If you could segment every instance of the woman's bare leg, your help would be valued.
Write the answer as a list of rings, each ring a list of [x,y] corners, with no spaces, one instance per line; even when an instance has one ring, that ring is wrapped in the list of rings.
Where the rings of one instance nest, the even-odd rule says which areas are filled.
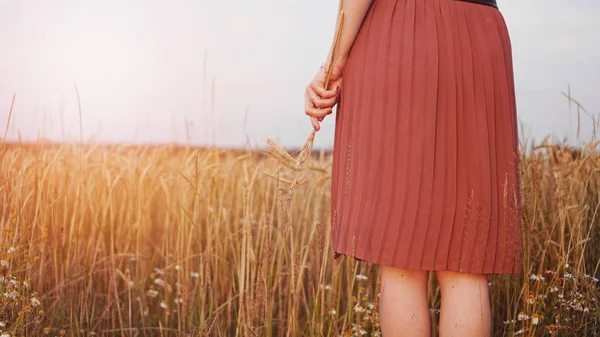
[[[437,280],[440,287],[441,297],[439,327],[440,337],[470,336],[487,337],[491,335],[491,318],[487,275],[483,274],[473,274],[450,271],[436,271]]]
[[[427,287],[429,271],[409,270],[381,266],[380,322],[383,337],[400,337],[404,336],[417,337],[430,337],[430,317],[427,296]]]

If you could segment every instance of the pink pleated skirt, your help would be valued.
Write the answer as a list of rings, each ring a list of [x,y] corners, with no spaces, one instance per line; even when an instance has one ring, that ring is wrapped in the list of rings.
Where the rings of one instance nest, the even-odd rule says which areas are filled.
[[[376,264],[414,270],[447,270],[484,274],[516,274],[522,269],[520,190],[518,135],[511,44],[504,18],[498,9],[484,5],[453,0],[373,0],[350,52],[344,72],[339,104],[336,112],[331,189],[331,228],[334,259],[344,255]]]

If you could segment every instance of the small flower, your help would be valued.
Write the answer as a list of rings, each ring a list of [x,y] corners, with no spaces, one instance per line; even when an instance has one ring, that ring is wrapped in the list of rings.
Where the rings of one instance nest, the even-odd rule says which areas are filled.
[[[149,296],[153,298],[157,297],[159,293],[158,291],[151,289],[147,291],[148,296]]]
[[[129,288],[133,288],[135,285],[136,284],[132,281],[128,281],[128,284]]]
[[[40,305],[40,301],[37,298],[33,297],[32,296],[31,301],[32,305],[34,306],[38,306]]]
[[[4,321],[0,321],[0,328],[5,328],[6,327],[6,323]]]
[[[526,329],[521,329],[517,331],[513,334],[515,335],[518,335],[523,334],[528,330]]]
[[[163,271],[158,268],[154,268],[154,273],[161,275],[165,274],[164,273]]]
[[[181,268],[179,265],[176,265],[175,268],[175,270],[179,271]]]
[[[522,312],[521,311],[518,315],[518,319],[519,321],[524,320],[526,320],[530,318],[530,316]]]
[[[575,279],[571,273],[566,273],[565,272],[564,277],[568,279],[573,279],[573,280]]]
[[[359,306],[361,305],[357,303],[353,309],[356,312],[363,312],[366,310],[361,306]]]
[[[9,262],[6,260],[0,260],[0,266],[4,267],[8,267],[9,266]]]
[[[185,303],[184,302],[183,298],[179,297],[181,298],[178,298],[174,301],[181,304]]]
[[[533,295],[529,295],[527,299],[527,303],[531,304],[535,303],[535,297]]]
[[[165,309],[169,308],[168,307],[167,303],[163,300],[162,302],[161,300],[160,307],[164,309]]]
[[[30,285],[28,281],[23,281],[23,285],[25,288],[29,288]]]
[[[1,337],[10,337],[12,336],[8,333],[2,333],[0,336]]]
[[[154,280],[154,283],[162,287],[164,287],[165,282],[164,281],[163,279],[158,278]]]
[[[38,314],[41,316],[44,316],[45,314],[44,310],[39,310]]]
[[[361,274],[357,274],[356,277],[357,280],[366,280],[369,278],[366,276]]]
[[[327,314],[332,316],[335,315],[336,315],[336,310],[334,309],[330,309],[327,313]]]
[[[530,277],[530,279],[538,281],[543,281],[546,279],[541,275],[531,274]]]
[[[50,327],[46,327],[45,329],[44,327],[44,334],[49,334],[51,331]]]
[[[532,317],[532,324],[535,325],[539,324],[540,320],[540,316],[537,314],[533,314]]]
[[[320,287],[320,289],[330,290],[332,289],[331,285],[325,285],[321,284]]]
[[[502,322],[506,325],[507,324],[514,324],[515,322],[515,320],[513,319],[505,321]]]
[[[13,247],[11,247],[7,250],[7,254],[10,254],[16,251],[17,250]]]
[[[199,273],[197,272],[190,272],[190,276],[193,278],[194,278],[198,279],[199,277]]]

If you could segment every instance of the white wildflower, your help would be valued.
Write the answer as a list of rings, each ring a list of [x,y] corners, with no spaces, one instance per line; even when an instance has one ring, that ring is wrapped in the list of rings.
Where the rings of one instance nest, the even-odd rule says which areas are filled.
[[[31,301],[32,305],[34,306],[38,306],[40,305],[40,301],[37,298],[33,297],[32,296]]]
[[[530,279],[538,281],[543,281],[546,279],[541,275],[531,274],[530,277]]]
[[[10,333],[2,333],[0,336],[1,337],[11,337]]]
[[[29,288],[30,285],[28,281],[23,281],[23,285],[25,288]]]
[[[538,315],[533,315],[532,320],[532,324],[534,325],[538,325],[540,321],[540,319]]]
[[[321,284],[320,287],[320,289],[330,290],[332,289],[331,285],[325,285]]]
[[[0,328],[5,328],[6,327],[6,323],[4,321],[0,321]]]
[[[199,273],[197,272],[190,272],[190,276],[193,278],[194,278],[198,279],[199,277]]]
[[[136,284],[132,281],[129,281],[128,284],[129,288],[133,288],[135,285]]]
[[[158,268],[154,268],[154,272],[158,274],[163,275],[164,273],[163,271]]]
[[[159,292],[155,290],[151,289],[147,291],[148,296],[149,296],[153,298],[157,296],[158,296]]]
[[[165,283],[163,279],[158,278],[154,280],[154,283],[162,287],[164,287]]]
[[[502,322],[506,325],[507,324],[514,324],[515,322],[515,320],[513,319],[505,321]]]
[[[571,273],[566,273],[565,272],[564,277],[568,279],[573,279],[573,280],[575,279]]]
[[[354,312],[364,312],[365,309],[357,303],[354,308],[353,307]]]
[[[7,267],[9,266],[9,262],[6,260],[0,260],[0,265],[3,267]]]
[[[366,276],[361,274],[357,274],[356,277],[357,280],[366,280],[369,278]]]
[[[524,320],[526,320],[530,318],[530,316],[529,315],[522,312],[521,311],[518,315],[518,319],[519,321]]]
[[[169,308],[168,307],[167,303],[163,300],[162,302],[161,300],[160,307],[164,309],[165,309]]]
[[[517,331],[513,334],[515,335],[518,335],[523,334],[528,330],[526,329],[521,329]]]
[[[181,268],[179,265],[176,265],[175,268],[175,270],[179,271]]]
[[[183,298],[179,297],[181,298],[178,298],[175,300],[176,302],[181,304],[185,302],[184,301]]]
[[[10,254],[16,251],[17,250],[13,247],[11,247],[7,250],[7,254]]]
[[[335,309],[332,309],[326,313],[329,315],[336,315],[336,311]]]

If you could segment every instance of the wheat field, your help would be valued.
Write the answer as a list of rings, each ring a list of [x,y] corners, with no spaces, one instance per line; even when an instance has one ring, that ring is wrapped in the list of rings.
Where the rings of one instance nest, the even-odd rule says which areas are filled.
[[[2,144],[0,162],[0,287],[2,291],[0,330],[6,336],[381,336],[378,317],[378,266],[346,258],[333,261],[330,240],[329,215],[331,152],[312,153],[310,148],[288,155],[286,151],[238,151],[213,148],[154,146],[51,144],[41,141],[31,144]],[[521,156],[522,193],[523,271],[517,276],[489,275],[494,336],[599,336],[599,284],[600,228],[598,219],[600,203],[600,157],[593,142],[574,150],[546,141]],[[433,271],[428,285],[433,332],[440,314],[440,294]]]

